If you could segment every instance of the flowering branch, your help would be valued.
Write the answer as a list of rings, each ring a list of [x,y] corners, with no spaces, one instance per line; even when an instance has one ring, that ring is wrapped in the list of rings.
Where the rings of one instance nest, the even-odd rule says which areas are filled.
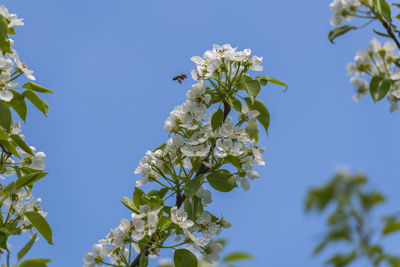
[[[397,26],[393,23],[391,6],[384,0],[334,0],[330,5],[331,10],[335,12],[330,21],[333,26],[338,26],[330,32],[328,37],[331,42],[336,38],[350,31],[363,28],[367,25],[376,20],[380,22],[385,29],[386,33],[373,30],[377,35],[391,39],[382,46],[379,41],[374,38],[371,42],[368,50],[360,50],[355,57],[355,63],[350,63],[347,68],[349,75],[352,75],[351,82],[356,89],[356,93],[353,97],[354,100],[359,100],[362,95],[370,94],[374,102],[379,101],[385,97],[391,103],[390,112],[398,111],[398,102],[400,99],[400,56],[398,51],[400,48],[400,42],[398,38],[400,35],[400,31]],[[354,18],[368,19],[367,23],[360,27],[349,25],[340,26],[343,21],[349,21]],[[360,76],[371,76],[369,82]],[[391,4],[396,8],[400,8],[400,4]],[[400,19],[397,15],[395,19]]]
[[[47,175],[44,171],[46,156],[44,152],[36,152],[36,148],[27,144],[25,140],[25,136],[21,134],[21,123],[13,117],[11,109],[17,114],[22,121],[26,122],[27,110],[26,99],[30,102],[47,117],[49,110],[49,105],[36,94],[38,93],[52,93],[51,91],[33,82],[35,78],[32,71],[19,58],[18,54],[13,47],[14,41],[8,36],[15,34],[15,27],[24,25],[23,21],[14,14],[10,14],[5,6],[0,6],[0,110],[0,178],[5,180],[9,183],[0,183],[0,207],[1,211],[0,222],[0,254],[7,252],[6,262],[2,266],[10,267],[10,245],[8,241],[11,236],[29,233],[30,240],[17,254],[18,266],[46,266],[50,259],[30,259],[20,262],[38,239],[40,235],[46,239],[48,243],[52,244],[52,230],[44,217],[48,214],[40,208],[41,198],[33,199],[32,192],[35,183]],[[17,81],[25,76],[30,81],[19,87]]]
[[[93,246],[93,251],[86,254],[83,261],[85,267],[107,264],[114,266],[147,266],[149,257],[155,258],[161,249],[174,249],[175,266],[197,267],[197,258],[188,250],[182,247],[193,246],[210,262],[218,260],[222,245],[215,237],[225,228],[231,227],[229,221],[223,217],[219,218],[205,209],[212,201],[212,193],[207,187],[223,192],[230,192],[240,184],[244,190],[249,190],[249,181],[259,177],[258,171],[253,170],[255,165],[265,165],[262,155],[265,149],[257,145],[259,137],[258,122],[267,132],[270,118],[268,109],[257,97],[262,87],[269,82],[286,86],[285,84],[269,76],[259,76],[254,79],[246,74],[249,70],[262,71],[262,58],[251,56],[251,51],[247,49],[238,52],[229,45],[214,45],[213,49],[205,52],[204,57],[192,57],[192,61],[196,64],[196,69],[192,71],[192,78],[198,82],[186,93],[186,102],[175,108],[165,122],[164,129],[170,134],[170,140],[155,149],[147,152],[134,172],[143,176],[136,183],[136,187],[132,198],[124,197],[124,205],[132,211],[131,220],[123,219],[118,227],[112,230],[106,237]],[[139,188],[150,182],[156,182],[162,188],[146,193]],[[138,253],[131,262],[131,247]],[[237,112],[238,117],[234,118],[230,116],[232,108]],[[168,200],[174,194],[175,201]],[[111,263],[106,263],[107,258]]]

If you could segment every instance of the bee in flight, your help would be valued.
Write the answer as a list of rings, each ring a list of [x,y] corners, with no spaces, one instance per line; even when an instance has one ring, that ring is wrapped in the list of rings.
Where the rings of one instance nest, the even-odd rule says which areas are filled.
[[[171,80],[177,81],[181,84],[183,80],[187,78],[187,75],[185,74],[180,74],[178,75],[172,78],[174,79]]]

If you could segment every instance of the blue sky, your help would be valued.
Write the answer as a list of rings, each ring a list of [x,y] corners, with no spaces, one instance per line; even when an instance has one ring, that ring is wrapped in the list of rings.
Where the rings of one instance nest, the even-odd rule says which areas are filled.
[[[323,219],[303,214],[303,203],[308,187],[328,181],[338,164],[350,165],[354,170],[367,172],[371,181],[371,188],[382,190],[389,196],[389,201],[380,212],[398,212],[399,165],[400,134],[399,113],[390,114],[386,100],[375,104],[368,97],[355,104],[351,98],[354,91],[346,74],[345,65],[352,60],[357,50],[366,47],[372,35],[368,29],[340,38],[334,46],[327,39],[330,18],[329,1],[314,0],[300,1],[245,1],[228,0],[213,1],[157,0],[143,1],[125,0],[109,1],[5,0],[4,5],[25,19],[26,26],[17,29],[16,46],[22,58],[34,71],[39,83],[57,93],[46,97],[51,107],[48,120],[32,108],[24,132],[28,141],[47,154],[47,169],[51,174],[38,184],[34,194],[43,198],[43,208],[49,212],[48,219],[54,230],[55,246],[48,246],[43,240],[29,253],[29,257],[48,257],[53,259],[51,267],[81,266],[83,256],[97,240],[102,238],[124,218],[129,218],[129,212],[119,201],[124,195],[131,196],[136,178],[133,172],[145,151],[156,147],[167,139],[162,125],[173,107],[181,103],[193,81],[186,80],[181,86],[170,79],[178,73],[189,73],[194,66],[189,58],[194,55],[201,55],[214,44],[230,43],[240,49],[251,48],[254,54],[264,57],[264,73],[289,83],[289,89],[285,94],[278,86],[268,86],[259,94],[271,112],[270,136],[261,136],[267,166],[259,169],[262,179],[253,182],[250,192],[237,190],[230,194],[214,193],[215,211],[229,218],[234,226],[223,235],[230,240],[226,251],[243,250],[251,252],[256,258],[249,266],[321,266],[322,258],[312,258],[311,252],[323,229]],[[390,239],[389,245],[400,240]]]

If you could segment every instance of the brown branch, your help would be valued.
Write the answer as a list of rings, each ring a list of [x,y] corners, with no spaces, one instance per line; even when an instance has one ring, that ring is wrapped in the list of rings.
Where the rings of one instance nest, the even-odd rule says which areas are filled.
[[[149,254],[148,248],[146,248],[140,252],[136,257],[130,266],[131,267],[138,267],[140,263],[140,258],[144,255],[147,257]],[[183,193],[181,194],[177,194],[176,201],[176,205],[179,209],[182,205],[184,202],[185,198],[186,198],[184,194]],[[223,102],[224,106],[224,116],[223,121],[225,121],[227,117],[231,110],[231,106],[225,101]],[[196,177],[203,174],[207,173],[209,169],[209,167],[207,167],[203,164],[201,164],[199,169],[195,176]],[[153,238],[152,241],[154,241]]]
[[[381,21],[383,26],[384,26],[388,34],[393,40],[396,44],[399,49],[400,49],[400,43],[397,39],[393,32],[392,28],[387,22],[383,21]]]

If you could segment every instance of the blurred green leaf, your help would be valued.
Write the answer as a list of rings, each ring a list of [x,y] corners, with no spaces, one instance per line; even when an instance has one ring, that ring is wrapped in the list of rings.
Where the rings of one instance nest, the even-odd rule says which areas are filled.
[[[23,258],[33,245],[36,239],[37,235],[35,233],[32,237],[26,244],[18,253],[17,256],[17,260],[19,261]]]
[[[24,214],[32,224],[38,231],[48,242],[49,244],[53,244],[52,237],[52,231],[50,226],[44,217],[39,213],[35,211],[28,211],[30,212],[25,212]]]
[[[17,179],[16,184],[17,189],[18,189],[24,186],[28,186],[32,184],[45,177],[48,173],[42,172],[43,171],[38,171],[36,172],[27,174],[22,176]]]
[[[46,264],[48,263],[52,260],[48,259],[41,259],[37,258],[39,259],[32,259],[26,260],[19,265],[19,267],[45,267],[49,266]]]
[[[384,97],[385,97],[388,92],[390,88],[392,83],[391,80],[383,78],[379,76],[373,76],[371,79],[369,87],[369,89],[372,99],[373,97],[374,102],[376,102],[380,100]]]
[[[25,83],[22,87],[29,90],[38,92],[43,93],[55,93],[51,91],[46,88],[41,86],[37,84],[32,82],[27,82],[29,83]]]
[[[372,0],[373,5],[381,16],[385,19],[388,24],[392,23],[391,22],[391,10],[389,4],[384,0]]]
[[[222,261],[225,262],[239,261],[244,260],[249,260],[253,258],[252,255],[244,252],[232,252],[224,257]]]
[[[334,255],[333,257],[326,261],[326,264],[330,264],[334,266],[335,267],[342,267],[347,265],[351,263],[356,257],[357,256],[356,252],[353,251],[353,252],[347,254],[343,253],[344,254],[339,253]]]
[[[198,267],[198,261],[196,257],[193,253],[186,249],[176,249],[174,253],[174,261],[175,267]]]
[[[9,104],[14,111],[18,114],[21,119],[25,122],[27,113],[27,106],[25,101],[25,97],[21,94],[17,92],[14,90],[10,90],[13,94],[14,95],[12,100],[9,103]]]
[[[340,36],[348,32],[348,31],[358,29],[357,27],[348,25],[343,26],[339,27],[338,27],[329,32],[328,38],[331,43],[334,43],[334,39],[335,39]]]
[[[390,217],[385,220],[385,224],[383,229],[382,231],[382,235],[388,235],[399,231],[400,229],[400,221],[395,217]]]
[[[16,156],[16,157],[21,158],[21,157],[16,148],[12,143],[6,140],[0,140],[0,144],[10,153],[11,153]]]
[[[46,116],[48,116],[49,111],[49,107],[46,101],[37,96],[35,92],[27,90],[22,95],[24,96],[38,109]]]
[[[26,144],[24,140],[18,135],[10,135],[11,138],[22,150],[31,155],[34,156],[34,154],[32,150],[28,144]]]
[[[12,117],[10,109],[5,105],[3,101],[0,101],[0,126],[1,126],[8,132],[12,131],[11,130],[11,127]]]

